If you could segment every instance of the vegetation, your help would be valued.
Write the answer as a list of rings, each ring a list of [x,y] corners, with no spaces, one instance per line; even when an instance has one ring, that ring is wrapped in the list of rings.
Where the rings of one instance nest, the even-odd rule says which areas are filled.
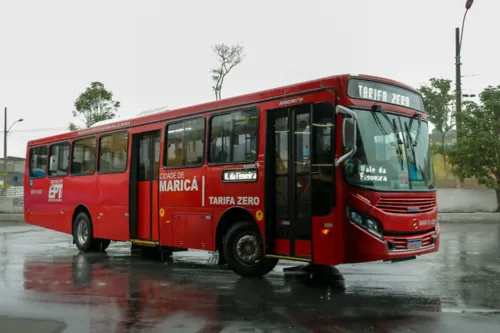
[[[7,191],[11,186],[6,183],[7,179],[7,171],[2,171],[4,172],[0,172],[0,178],[4,179],[3,180],[3,184],[0,184],[0,193],[6,193]]]
[[[464,102],[464,109],[461,115],[455,115],[455,93],[452,89],[451,80],[439,78],[430,78],[430,84],[419,88],[424,98],[424,103],[429,116],[429,121],[436,127],[430,135],[434,169],[436,180],[447,180],[458,179],[461,183],[466,179],[475,179],[478,183],[496,191],[498,207],[496,211],[500,211],[500,86],[494,87],[487,87],[480,95],[480,103]],[[463,133],[460,140],[455,143],[456,135],[455,123],[458,116],[462,125],[461,133]]]
[[[444,154],[440,153],[434,153],[433,151],[432,159],[435,178],[437,180],[454,180],[455,178],[452,172],[451,173],[451,168],[449,164],[445,164]]]
[[[448,134],[455,126],[455,108],[454,101],[455,95],[451,88],[451,80],[439,78],[430,78],[430,86],[421,86],[418,90],[422,93],[424,100],[424,104],[430,121],[435,127],[435,131],[439,134],[443,158],[445,169],[446,167],[445,140]]]
[[[79,117],[83,118],[84,126],[87,128],[100,121],[114,118],[120,106],[120,101],[113,101],[113,93],[105,89],[103,83],[96,81],[90,83],[90,85],[84,92],[80,94],[74,105],[76,110],[73,110],[73,117]],[[79,128],[74,122],[69,124],[69,129],[73,131]]]
[[[222,87],[226,76],[231,70],[233,68],[241,62],[244,56],[244,49],[242,45],[236,44],[229,46],[223,44],[217,44],[213,46],[213,50],[216,54],[217,58],[217,64],[215,68],[211,69],[212,77],[213,82],[214,80],[214,85],[212,88],[215,94],[216,100],[221,100],[221,95]]]
[[[498,207],[497,209],[500,213],[500,85],[495,87],[489,86],[480,94],[480,103],[469,102],[465,103],[465,110],[460,114],[461,134],[460,140],[448,151],[449,161],[453,166],[453,174],[462,179],[469,177],[473,177],[477,179],[479,183],[496,190]]]

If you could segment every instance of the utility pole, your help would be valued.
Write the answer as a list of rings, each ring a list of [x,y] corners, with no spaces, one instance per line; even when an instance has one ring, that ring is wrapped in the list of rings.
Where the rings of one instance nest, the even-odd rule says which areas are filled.
[[[460,117],[462,110],[462,99],[461,76],[461,50],[463,35],[464,26],[466,17],[469,10],[472,6],[475,0],[467,0],[465,6],[466,11],[465,11],[462,24],[462,30],[458,26],[455,30],[456,48],[456,109],[456,118],[455,116],[456,123],[457,139],[457,143],[460,139],[461,132],[460,129]]]
[[[457,141],[459,141],[460,135],[460,124],[459,117],[461,113],[462,109],[462,100],[461,77],[461,54],[460,28],[457,27],[455,31],[456,32],[455,36],[456,40],[456,121]]]
[[[3,189],[7,188],[5,187],[7,182],[7,137],[10,130],[15,124],[19,122],[23,122],[23,118],[20,118],[13,123],[12,124],[8,129],[7,126],[7,107],[5,107],[4,112],[4,156],[3,161],[4,173],[4,184]]]
[[[5,107],[4,118],[4,162],[4,172],[8,171],[7,170],[7,107]]]
[[[466,11],[465,11],[462,23],[462,30],[457,26],[455,30],[456,50],[456,59],[455,63],[456,69],[456,111],[455,120],[457,143],[459,143],[461,139],[461,123],[460,118],[462,111],[462,98],[461,75],[461,50],[463,35],[465,21],[468,11],[472,6],[475,0],[467,0],[465,6]],[[463,179],[457,179],[457,188],[461,188],[463,183]]]
[[[7,181],[7,107],[5,107],[4,114],[4,156],[3,165],[4,167],[3,188],[5,192]]]

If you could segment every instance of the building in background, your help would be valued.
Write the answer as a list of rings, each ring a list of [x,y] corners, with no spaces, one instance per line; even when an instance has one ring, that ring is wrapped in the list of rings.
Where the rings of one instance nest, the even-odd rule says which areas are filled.
[[[22,187],[24,184],[25,159],[25,158],[18,157],[12,156],[7,156],[7,175],[6,184],[10,186],[18,186]],[[3,173],[4,171],[4,159],[0,157],[0,172]],[[3,176],[1,180],[3,184]],[[17,178],[17,181],[14,180]]]

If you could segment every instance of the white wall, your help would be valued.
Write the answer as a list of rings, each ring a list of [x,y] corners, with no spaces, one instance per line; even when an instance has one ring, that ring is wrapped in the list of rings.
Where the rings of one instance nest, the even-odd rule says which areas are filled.
[[[494,190],[476,189],[444,189],[438,189],[437,195],[438,207],[439,212],[444,213],[463,213],[486,212],[493,212],[496,210],[497,206],[496,194]]]
[[[7,160],[7,171],[10,172],[15,172],[24,173],[25,169],[25,160],[13,160],[8,157]],[[0,158],[0,171],[4,172],[3,171],[4,169],[3,166],[3,158]]]
[[[23,214],[23,197],[9,197],[1,196],[0,199],[0,213],[5,213],[9,214],[14,213]]]

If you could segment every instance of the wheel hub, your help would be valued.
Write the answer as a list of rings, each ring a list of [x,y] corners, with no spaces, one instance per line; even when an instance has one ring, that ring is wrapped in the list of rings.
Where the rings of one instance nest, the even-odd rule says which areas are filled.
[[[87,241],[88,235],[88,229],[86,223],[84,223],[80,222],[78,225],[77,235],[79,243],[82,244],[83,244]]]
[[[258,245],[258,242],[256,237],[252,235],[245,235],[239,239],[236,245],[236,253],[238,257],[242,262],[251,264],[255,262],[258,258],[260,254],[260,249]]]

